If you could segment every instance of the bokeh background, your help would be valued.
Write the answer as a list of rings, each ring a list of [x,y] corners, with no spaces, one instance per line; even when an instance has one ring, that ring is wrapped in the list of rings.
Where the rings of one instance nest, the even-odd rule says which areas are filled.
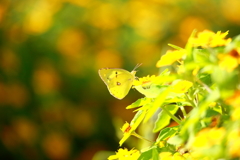
[[[141,77],[150,74],[157,74],[158,70],[155,66],[158,59],[168,49],[167,42],[183,47],[194,28],[200,31],[207,29],[215,31],[220,30],[224,32],[229,30],[229,37],[233,37],[240,33],[240,0],[234,0],[17,0],[0,0],[0,160],[66,160],[70,159],[77,160],[89,160],[100,151],[115,151],[119,148],[117,134],[120,126],[126,121],[130,121],[134,115],[131,110],[126,110],[125,107],[141,97],[140,93],[132,90],[127,97],[120,101],[110,95],[105,85],[98,76],[98,69],[104,67],[124,68],[131,71],[138,62],[143,64],[138,70],[137,76]]]

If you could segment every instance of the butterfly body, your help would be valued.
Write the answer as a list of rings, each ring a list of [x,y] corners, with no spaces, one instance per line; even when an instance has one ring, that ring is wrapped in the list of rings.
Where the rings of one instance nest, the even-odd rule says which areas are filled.
[[[123,99],[128,93],[132,86],[133,82],[135,78],[136,71],[134,70],[131,72],[128,71],[123,69],[117,68],[101,68],[103,69],[99,69],[99,75],[106,85],[111,95],[118,99]]]

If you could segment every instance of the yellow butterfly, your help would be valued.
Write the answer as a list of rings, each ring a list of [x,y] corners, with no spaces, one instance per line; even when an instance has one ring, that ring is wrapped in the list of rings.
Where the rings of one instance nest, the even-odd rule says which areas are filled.
[[[128,93],[132,86],[133,82],[134,81],[136,72],[135,69],[139,67],[142,64],[138,64],[133,70],[133,71],[130,72],[126,70],[118,68],[103,68],[98,70],[99,75],[105,84],[106,84],[109,91],[111,95],[118,99],[123,99]]]

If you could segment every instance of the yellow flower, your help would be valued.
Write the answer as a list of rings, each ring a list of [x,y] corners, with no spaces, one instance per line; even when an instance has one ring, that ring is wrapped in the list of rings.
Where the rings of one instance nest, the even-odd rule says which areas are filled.
[[[233,111],[231,115],[231,118],[234,122],[236,120],[240,120],[240,107],[237,108],[236,107]]]
[[[192,45],[195,46],[200,46],[204,47],[208,46],[211,40],[214,35],[214,34],[213,32],[208,30],[204,30],[203,32],[199,32],[196,38],[194,38],[194,37],[190,39],[190,43],[194,44]]]
[[[223,39],[227,36],[228,32],[227,30],[225,33],[221,33],[221,31],[218,31],[217,34],[214,35],[212,41],[211,39],[210,47],[223,46],[224,46],[231,42],[231,38],[225,39]]]
[[[160,76],[151,75],[153,76],[146,75],[148,76],[137,79],[139,80],[134,80],[133,82],[133,86],[141,86],[146,88],[151,85],[153,84],[157,84],[157,85],[162,82],[161,79],[162,81],[162,77]]]
[[[129,123],[128,122],[124,122],[126,123],[122,126],[121,130],[123,133],[123,137],[120,141],[120,143],[119,141],[120,146],[130,137],[132,132],[133,132],[133,130]]]
[[[198,151],[201,152],[201,150],[209,148],[214,145],[216,145],[220,144],[223,138],[225,133],[225,129],[223,128],[205,128],[199,132],[195,138],[195,139],[192,145],[192,149],[193,149],[198,152]]]
[[[124,133],[129,133],[129,132],[131,129],[131,127],[129,123],[128,122],[124,122],[126,123],[122,126],[121,131]]]
[[[233,57],[228,55],[226,55],[222,57],[219,57],[220,61],[219,62],[219,66],[229,72],[233,71],[238,65],[238,64],[237,60]]]
[[[160,78],[160,76],[154,76],[156,75],[149,76],[148,74],[148,76],[140,78],[139,79],[134,81],[133,84],[135,86],[139,86],[140,85],[144,87],[149,85],[153,83],[157,84],[157,83]]]
[[[148,98],[155,98],[162,92],[167,88],[167,85],[163,85],[167,82],[165,81],[170,81],[171,78],[166,76],[161,76],[163,75],[157,76],[154,75],[150,76],[148,74],[148,76],[140,78],[139,79],[134,81],[133,84],[135,89],[139,92],[144,95]]]
[[[226,35],[227,37],[228,31],[224,33],[221,33],[221,31],[219,31],[215,34],[214,32],[207,30],[202,31],[204,32],[199,32],[196,38],[190,38],[190,40],[189,40],[191,44],[195,47],[200,46],[204,48],[209,47],[225,46],[226,45],[231,42],[231,38],[225,39]]]
[[[240,143],[240,131],[237,129],[233,130],[229,133],[227,140],[228,145],[229,153],[231,156],[232,157],[240,157],[240,151],[239,153]]]
[[[173,159],[176,160],[185,160],[186,158],[178,152],[177,152],[173,155]],[[190,157],[189,156],[189,158],[190,158]]]
[[[125,149],[120,148],[118,151],[117,153],[116,151],[116,155],[112,155],[108,157],[108,160],[137,160],[139,158],[140,154],[140,152],[139,151],[135,149],[131,149],[129,152],[128,149],[124,148]]]
[[[186,55],[186,51],[182,49],[183,50],[168,50],[166,54],[161,57],[161,59],[157,62],[156,66],[159,67],[170,65],[174,63],[176,61],[182,59],[183,56]]]
[[[200,69],[198,65],[192,72],[192,75],[195,76],[197,75]]]
[[[146,113],[145,109],[144,111],[138,111],[140,112],[139,116],[135,121],[131,121],[131,124],[130,124],[127,122],[125,123],[121,129],[123,133],[123,137],[120,141],[120,143],[119,141],[120,147],[131,135],[135,135],[135,131],[136,129],[142,121],[144,118],[146,114]]]
[[[178,152],[177,152],[173,154],[170,152],[161,152],[159,155],[159,159],[164,160],[185,160],[186,159],[184,155],[182,155]],[[191,158],[189,155],[188,158]]]
[[[173,156],[171,152],[162,152],[159,154],[159,158],[162,160],[167,160],[172,159]]]
[[[239,108],[240,106],[240,90],[236,90],[238,91],[235,91],[234,95],[230,97],[227,99],[226,98],[226,103],[233,106],[235,108]]]
[[[238,49],[234,50],[236,49],[233,50],[227,54],[220,54],[218,55],[219,61],[219,66],[224,69],[228,71],[229,72],[233,71],[240,63],[240,49]]]
[[[206,152],[207,150],[211,150],[214,147],[221,145],[222,141],[226,140],[224,139],[226,131],[224,128],[217,128],[213,127],[215,128],[207,128],[203,129],[199,132],[198,133],[195,138],[193,142],[190,147],[191,153],[192,158],[197,159],[195,160],[200,159],[207,160],[209,159],[207,154]]]
[[[177,93],[183,93],[187,92],[190,87],[192,87],[193,83],[189,81],[184,80],[180,80],[182,81],[178,81],[175,85],[174,83],[172,87],[172,92]]]
[[[217,103],[215,102],[211,102],[209,105],[209,107],[213,108],[214,107],[215,107]]]
[[[179,61],[179,65],[177,65],[178,68],[177,73],[179,74],[183,74],[185,71],[184,61],[179,60],[178,63]]]

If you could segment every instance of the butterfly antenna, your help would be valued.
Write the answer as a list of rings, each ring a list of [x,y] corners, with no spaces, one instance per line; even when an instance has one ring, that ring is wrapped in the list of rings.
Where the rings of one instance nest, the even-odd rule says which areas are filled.
[[[134,71],[140,66],[143,64],[141,63],[140,63],[136,65],[133,70]]]

